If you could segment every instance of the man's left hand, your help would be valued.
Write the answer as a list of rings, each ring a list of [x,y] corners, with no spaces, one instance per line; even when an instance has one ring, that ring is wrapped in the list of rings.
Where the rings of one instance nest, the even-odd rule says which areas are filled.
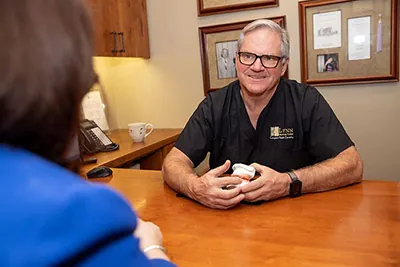
[[[244,200],[250,202],[255,202],[263,200],[266,201],[271,200],[282,197],[288,195],[289,187],[291,180],[288,174],[284,173],[280,173],[268,167],[255,163],[251,164],[260,175],[260,177],[241,187],[241,192],[243,192],[245,197]]]

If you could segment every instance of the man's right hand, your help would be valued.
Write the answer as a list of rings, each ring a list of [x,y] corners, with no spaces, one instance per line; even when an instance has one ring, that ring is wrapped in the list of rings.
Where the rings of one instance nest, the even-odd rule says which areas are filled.
[[[216,168],[209,171],[205,174],[197,179],[192,180],[191,188],[189,196],[193,199],[197,201],[210,208],[221,209],[228,209],[235,206],[241,202],[244,198],[244,196],[241,192],[239,186],[229,190],[221,189],[229,185],[239,185],[242,181],[242,179],[238,177],[233,177],[229,176],[225,177],[219,177],[223,174],[229,169],[230,165],[230,161],[228,159],[224,164]]]

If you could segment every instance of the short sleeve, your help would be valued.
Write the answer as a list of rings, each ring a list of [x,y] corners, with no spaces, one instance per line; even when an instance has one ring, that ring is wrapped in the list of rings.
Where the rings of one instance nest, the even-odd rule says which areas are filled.
[[[349,147],[354,145],[354,144],[346,132],[344,128],[327,102],[321,94],[314,87],[308,87],[305,92],[305,96],[303,106],[303,120],[306,136],[306,144],[310,154],[315,159],[315,163],[323,161],[334,157]]]
[[[212,124],[213,126],[212,100],[208,95],[200,104],[190,118],[181,134],[180,135],[175,145],[175,147],[182,151],[182,152],[188,156],[194,165],[194,167],[198,166],[204,159],[206,155],[210,150],[211,143],[213,139],[213,131]]]

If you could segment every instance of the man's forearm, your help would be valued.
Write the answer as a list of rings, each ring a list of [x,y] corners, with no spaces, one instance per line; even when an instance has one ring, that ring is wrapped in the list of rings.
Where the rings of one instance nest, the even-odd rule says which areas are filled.
[[[198,178],[198,177],[193,168],[180,159],[178,158],[171,157],[166,159],[163,165],[162,170],[163,177],[166,183],[172,188],[178,192],[190,197],[192,197],[191,182],[194,179]]]
[[[354,147],[350,147],[338,155],[334,158],[325,161],[311,166],[296,170],[294,171],[298,177],[303,183],[303,192],[306,193],[326,191],[351,184],[359,182],[362,180],[363,167],[357,151]]]

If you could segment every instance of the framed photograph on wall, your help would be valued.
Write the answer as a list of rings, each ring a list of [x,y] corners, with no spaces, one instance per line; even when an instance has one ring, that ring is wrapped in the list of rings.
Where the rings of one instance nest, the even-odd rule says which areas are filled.
[[[198,16],[202,16],[230,12],[253,9],[262,8],[273,7],[277,7],[279,4],[278,0],[198,0]]]
[[[382,0],[378,1],[368,0],[308,0],[299,2],[300,37],[301,47],[301,78],[302,82],[317,86],[350,84],[399,81],[398,54],[398,28],[397,0]]]
[[[200,47],[203,77],[204,92],[206,96],[208,92],[216,90],[227,85],[237,79],[235,64],[234,62],[237,51],[237,43],[242,29],[253,20],[234,23],[202,27],[199,28]],[[266,18],[274,21],[284,28],[286,28],[285,16],[279,16],[281,17]],[[284,76],[288,78],[288,69]]]

